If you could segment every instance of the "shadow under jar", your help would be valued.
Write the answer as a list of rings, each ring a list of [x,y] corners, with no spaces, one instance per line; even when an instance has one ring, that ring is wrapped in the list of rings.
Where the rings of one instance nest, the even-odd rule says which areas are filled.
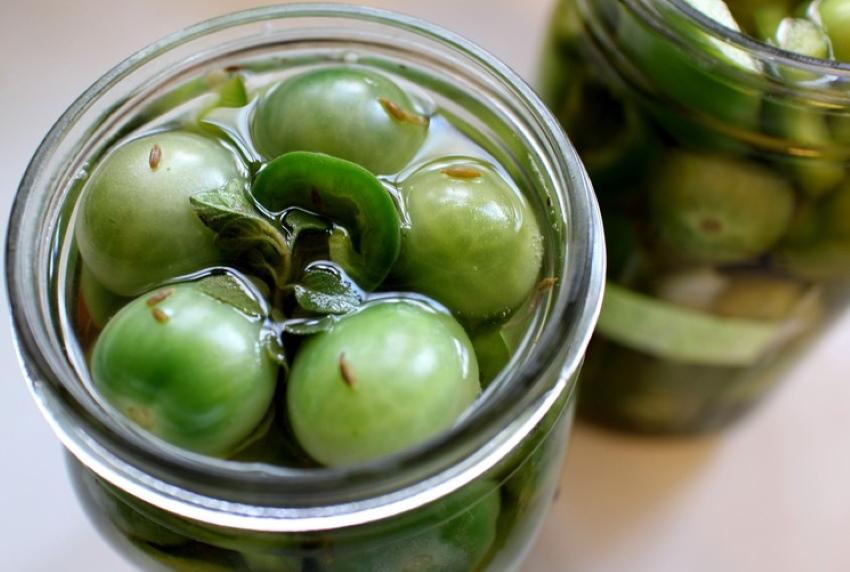
[[[847,209],[850,199],[850,64],[801,56],[735,31],[733,18],[720,1],[636,0],[562,0],[545,47],[540,82],[546,100],[573,139],[594,184],[602,211],[608,248],[607,288],[602,313],[586,362],[579,411],[590,420],[623,430],[660,434],[686,434],[719,430],[742,416],[769,392],[790,362],[845,308],[850,274],[850,238]],[[783,3],[761,2],[759,8]]]
[[[34,397],[68,453],[70,473],[82,504],[103,535],[138,565],[151,569],[286,571],[453,571],[514,569],[528,550],[555,491],[574,411],[576,377],[599,310],[604,279],[604,253],[601,223],[587,175],[554,118],[520,78],[491,56],[453,34],[412,19],[373,9],[300,5],[241,12],[191,27],[148,47],[113,69],[79,98],[52,129],[31,162],[15,200],[7,243],[7,281],[19,354]],[[149,263],[146,274],[94,272],[99,260],[78,250],[88,237],[77,232],[89,181],[101,177],[108,160],[148,136],[165,137],[145,151],[143,169],[168,171],[167,160],[188,156],[169,152],[177,128],[187,146],[213,141],[243,162],[240,174],[254,183],[277,172],[249,124],[258,100],[302,72],[344,66],[393,81],[413,94],[415,113],[429,116],[431,131],[409,164],[429,163],[436,156],[469,156],[491,163],[520,189],[540,230],[541,268],[523,305],[486,318],[454,309],[454,300],[437,289],[434,297],[451,309],[475,347],[483,391],[451,427],[394,454],[321,465],[292,438],[291,408],[282,407],[287,368],[280,366],[273,405],[248,437],[206,455],[213,434],[178,442],[167,434],[156,436],[150,410],[107,397],[95,378],[100,329],[124,320],[138,306],[163,325],[176,318],[174,305],[213,278],[241,279],[240,288],[205,291],[219,303],[270,297],[274,312],[234,304],[245,318],[262,314],[275,361],[286,362],[290,334],[308,337],[327,323],[292,307],[292,288],[275,288],[275,273],[247,282],[244,273],[258,258],[223,260],[194,246],[190,251],[204,260],[205,269]],[[263,211],[254,219],[317,238],[292,258],[312,269],[328,252],[322,241],[337,236],[320,214],[332,207],[323,194],[310,213]],[[370,261],[335,255],[332,245],[323,284],[376,283]],[[394,156],[404,151],[388,146],[368,167],[402,210],[395,187],[412,176]],[[398,293],[372,294],[345,287],[346,303],[383,304]],[[381,102],[389,117],[422,125],[417,115],[395,102]],[[340,232],[343,247],[349,237],[363,255],[371,227],[358,227],[357,235]],[[334,170],[336,157],[295,155]],[[342,138],[322,142],[340,146],[339,154],[363,151]],[[467,166],[440,171],[445,175],[477,180]],[[354,391],[356,383],[340,356],[339,375]],[[348,165],[349,182],[374,176]],[[171,257],[183,246],[176,244],[156,255]],[[321,307],[324,299],[307,296],[306,300]],[[371,242],[380,254],[385,242]]]

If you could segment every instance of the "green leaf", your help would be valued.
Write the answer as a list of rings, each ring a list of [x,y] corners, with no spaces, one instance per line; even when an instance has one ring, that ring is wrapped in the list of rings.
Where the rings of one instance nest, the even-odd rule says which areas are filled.
[[[291,250],[283,231],[259,213],[246,195],[246,191],[243,185],[236,180],[219,189],[198,194],[191,197],[190,202],[199,219],[215,233],[217,245],[226,256],[238,264],[240,268],[269,280],[276,288],[281,289],[288,281],[291,268]]]
[[[358,308],[363,301],[364,296],[362,291],[341,271],[330,265],[320,263],[311,265],[306,270],[301,284],[295,285],[295,296],[298,303],[303,309],[320,314],[346,314]]]
[[[332,224],[328,221],[319,216],[298,208],[290,208],[282,215],[281,220],[284,228],[287,232],[290,246],[293,247],[299,236],[302,234],[310,232],[317,232],[326,233],[332,229]]]
[[[230,305],[247,315],[257,317],[265,317],[266,313],[256,295],[249,286],[231,274],[220,274],[208,277],[199,281],[196,286],[203,293],[219,301]]]

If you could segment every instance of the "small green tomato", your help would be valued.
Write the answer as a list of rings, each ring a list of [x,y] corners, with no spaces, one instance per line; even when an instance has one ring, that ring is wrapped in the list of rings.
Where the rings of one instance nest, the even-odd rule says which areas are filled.
[[[235,157],[218,143],[198,135],[182,132],[161,132],[139,138],[120,145],[99,164],[88,181],[81,197],[76,229],[77,244],[85,262],[99,282],[112,291],[123,296],[135,296],[168,278],[193,272],[216,264],[220,257],[212,232],[204,226],[191,209],[188,197],[200,192],[214,190],[242,176]]]
[[[107,323],[129,300],[110,291],[99,282],[85,264],[81,265],[79,288],[81,296],[93,324],[100,329],[104,328]]]
[[[500,492],[495,482],[479,480],[442,499],[386,524],[384,530],[378,529],[365,541],[332,544],[333,556],[320,567],[327,572],[464,572],[480,569],[496,538],[501,506]]]
[[[95,344],[91,366],[91,374],[96,387],[111,404],[142,428],[170,443],[198,453],[220,456],[226,455],[242,442],[262,420],[271,403],[277,378],[277,368],[265,346],[261,321],[255,316],[249,316],[201,291],[195,283],[166,287],[138,298],[122,309],[107,325]]]
[[[659,168],[650,190],[650,222],[658,245],[675,259],[697,262],[728,263],[740,262],[760,256],[780,239],[788,227],[794,211],[794,192],[785,179],[757,163],[718,156],[674,152],[668,155]]]
[[[311,151],[324,153],[354,162],[377,174],[397,172],[408,163],[423,143],[428,131],[428,118],[417,112],[411,99],[402,89],[384,75],[362,68],[339,66],[319,69],[302,74],[279,83],[261,97],[253,117],[251,129],[256,148],[269,160],[290,151]]]
[[[816,8],[820,22],[831,39],[835,60],[850,63],[850,0],[821,0]]]
[[[847,242],[850,242],[850,179],[845,183],[823,203],[821,207],[822,229],[828,237]]]
[[[477,364],[471,342],[461,326],[450,316],[417,301],[407,300],[386,300],[372,303],[356,313],[344,318],[329,330],[306,341],[296,355],[288,382],[287,405],[294,433],[302,447],[317,461],[329,466],[352,465],[396,453],[420,443],[450,427],[480,392]]]
[[[543,240],[534,213],[520,191],[486,163],[470,158],[454,158],[435,162],[425,166],[403,181],[400,188],[408,225],[402,232],[402,251],[394,269],[395,277],[405,286],[434,298],[465,320],[486,320],[506,316],[529,296],[537,281],[542,262]]]

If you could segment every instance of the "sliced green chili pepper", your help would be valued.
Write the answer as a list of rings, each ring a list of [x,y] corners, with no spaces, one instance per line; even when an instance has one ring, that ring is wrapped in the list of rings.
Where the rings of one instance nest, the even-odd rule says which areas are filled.
[[[638,21],[627,9],[623,9],[618,38],[623,49],[658,92],[658,97],[686,107],[700,116],[724,122],[729,130],[750,131],[757,125],[762,95],[759,90],[733,81],[729,76],[729,71],[735,74],[761,75],[760,65],[745,51],[712,36],[693,22],[668,9],[661,12],[664,26],[672,28],[677,35],[687,40],[689,45],[717,64],[709,66],[672,41]],[[725,4],[719,0],[687,0],[687,4],[718,23],[736,31],[740,29]],[[665,125],[678,137],[684,137],[688,143],[713,147],[730,145],[726,140],[712,140],[718,136],[709,129],[701,130],[695,124],[692,130],[682,131],[682,126],[669,120]],[[660,109],[662,120],[668,116],[670,108]]]
[[[400,247],[400,219],[390,194],[376,177],[357,164],[323,154],[299,151],[285,154],[272,161],[258,175],[253,186],[253,195],[259,203],[272,212],[280,212],[292,207],[307,209],[330,218],[336,223],[330,239],[330,255],[363,289],[372,290],[383,281],[398,256]]]

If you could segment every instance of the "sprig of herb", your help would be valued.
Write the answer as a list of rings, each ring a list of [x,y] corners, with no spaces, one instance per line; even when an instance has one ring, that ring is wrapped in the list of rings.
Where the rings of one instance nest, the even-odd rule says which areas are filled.
[[[289,282],[291,271],[291,247],[287,238],[283,231],[257,211],[248,197],[243,184],[234,181],[222,188],[198,194],[190,198],[190,202],[199,219],[216,234],[215,241],[226,257],[237,262],[239,267],[270,281],[276,290],[282,290]]]
[[[298,304],[305,310],[319,314],[333,314],[338,315],[350,313],[355,310],[363,303],[365,296],[355,283],[339,269],[332,265],[323,263],[313,263],[306,270],[300,284],[294,286],[295,297]]]

